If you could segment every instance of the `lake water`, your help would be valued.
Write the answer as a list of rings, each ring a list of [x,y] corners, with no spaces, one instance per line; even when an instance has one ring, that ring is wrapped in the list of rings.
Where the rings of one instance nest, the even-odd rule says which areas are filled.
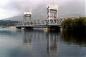
[[[86,57],[86,41],[85,36],[81,36],[79,35],[77,36],[73,36],[65,33],[57,32],[46,32],[38,30],[29,31],[17,30],[16,30],[0,29],[0,57]]]

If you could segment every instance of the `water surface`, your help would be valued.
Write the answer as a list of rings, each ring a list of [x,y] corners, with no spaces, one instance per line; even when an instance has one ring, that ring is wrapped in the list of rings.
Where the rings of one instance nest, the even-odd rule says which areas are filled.
[[[76,37],[72,35],[69,35],[65,33],[57,32],[46,32],[38,30],[28,31],[19,30],[15,30],[11,31],[13,30],[1,29],[0,27],[0,57],[86,57],[86,44],[85,37],[81,37],[81,38],[76,36]]]

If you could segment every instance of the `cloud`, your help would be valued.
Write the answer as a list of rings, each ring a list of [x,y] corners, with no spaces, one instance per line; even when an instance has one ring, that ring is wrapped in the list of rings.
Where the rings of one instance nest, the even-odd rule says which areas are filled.
[[[0,0],[0,19],[1,19],[14,16],[21,14],[23,14],[24,11],[26,11],[30,10],[34,13],[32,14],[36,16],[36,13],[39,13],[40,16],[40,14],[44,16],[47,14],[45,13],[46,11],[47,6],[46,8],[47,4],[48,5],[50,0]],[[55,3],[58,4],[59,8],[59,16],[65,17],[70,16],[81,16],[85,15],[86,17],[86,10],[85,12],[86,6],[85,8],[86,4],[86,1],[84,0],[55,0]]]
[[[37,8],[35,7],[43,1],[41,0],[0,0],[0,19],[1,19],[14,16],[22,13],[25,11],[31,10],[35,8]]]
[[[73,17],[86,16],[86,8],[85,10],[86,6],[85,4],[86,4],[85,0],[58,0],[60,1],[56,1],[56,3],[58,6],[59,7],[58,12],[58,17],[65,17],[63,18],[68,17]],[[33,16],[32,14],[33,18],[33,19],[42,19],[40,18],[46,19],[47,17],[46,18],[47,12],[46,8],[48,8],[45,6],[49,4],[40,4],[42,5],[38,5],[38,7],[36,7],[33,11]],[[36,18],[34,18],[34,17],[35,17]]]
[[[15,16],[19,15],[18,14],[18,11],[13,10],[1,9],[0,7],[0,19],[9,18]]]
[[[7,5],[10,1],[11,0],[4,0],[6,1],[2,0],[0,2],[0,7],[3,7]]]
[[[14,8],[15,4],[11,4],[14,2],[11,0],[0,0],[0,19],[2,19],[12,17],[19,14],[19,13],[16,7],[15,6]]]
[[[69,1],[68,1],[64,3],[62,4],[64,5],[60,5],[59,10],[59,14],[61,18],[61,16],[64,17],[71,17],[82,16],[86,16],[85,13],[86,13],[85,6],[86,8],[85,3],[86,3],[85,0],[71,0]]]

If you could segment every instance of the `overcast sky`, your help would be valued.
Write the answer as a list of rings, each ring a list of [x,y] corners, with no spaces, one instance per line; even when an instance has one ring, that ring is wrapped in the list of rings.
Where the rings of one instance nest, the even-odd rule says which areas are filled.
[[[46,7],[50,0],[0,0],[0,19],[9,18],[9,17],[17,16],[23,13],[25,10],[27,11],[27,10],[35,11],[35,9],[37,9],[38,8],[38,6],[44,4],[44,7]],[[74,14],[77,15],[77,16],[81,14],[81,15],[86,15],[86,11],[85,11],[86,7],[85,6],[86,6],[86,0],[57,0],[55,1],[59,7],[59,8],[64,10],[59,11],[62,12],[59,15],[62,15],[63,16],[63,11],[66,11],[64,12],[64,15],[69,15],[69,12],[70,12],[70,14]],[[75,13],[71,12],[70,11],[75,11]],[[73,7],[73,6],[75,6]],[[74,8],[76,8],[74,9]],[[79,8],[77,9],[77,8]],[[71,10],[71,9],[73,9]],[[78,10],[78,9],[80,9]],[[70,6],[69,6],[70,5]],[[80,7],[79,6],[80,6]],[[70,11],[69,11],[70,10]],[[82,11],[81,10],[82,10]],[[37,11],[38,12],[38,11]],[[35,13],[36,13],[36,12]],[[83,14],[82,14],[83,13]]]

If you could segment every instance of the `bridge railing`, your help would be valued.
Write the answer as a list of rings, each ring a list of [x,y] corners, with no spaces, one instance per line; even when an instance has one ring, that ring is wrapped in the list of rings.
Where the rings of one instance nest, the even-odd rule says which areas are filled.
[[[53,20],[35,20],[35,22],[31,22],[35,25],[61,25],[61,24],[63,20],[64,19],[55,19]]]
[[[17,26],[30,26],[31,24],[31,26],[44,25],[61,25],[62,21],[64,21],[64,19],[50,19],[52,20],[47,19],[45,20],[33,20],[29,22],[23,22],[18,24]]]

